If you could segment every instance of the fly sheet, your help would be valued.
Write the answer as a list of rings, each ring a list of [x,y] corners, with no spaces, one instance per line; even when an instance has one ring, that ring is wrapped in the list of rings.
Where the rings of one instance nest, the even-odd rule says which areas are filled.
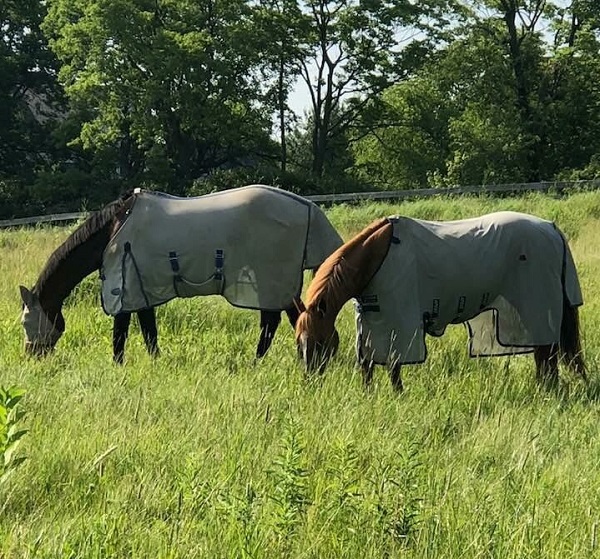
[[[109,242],[104,252],[101,271],[102,285],[102,304],[106,313],[112,315],[125,311],[131,312],[158,305],[176,297],[221,294],[232,304],[240,307],[267,310],[281,310],[291,307],[301,291],[304,270],[318,267],[328,255],[342,245],[342,240],[321,210],[313,203],[297,195],[264,185],[252,185],[194,198],[180,198],[156,192],[136,191],[134,204],[127,219]]]
[[[570,305],[577,306],[583,303],[577,274],[570,250],[560,231],[550,222],[529,215],[513,212],[499,212],[472,219],[446,222],[425,221],[401,217],[389,217],[393,225],[393,234],[388,253],[379,270],[361,294],[357,306],[357,350],[360,358],[372,359],[377,364],[420,363],[426,359],[425,333],[440,337],[448,324],[465,323],[469,332],[470,356],[503,355],[530,352],[534,346],[558,343],[563,310],[563,291]]]

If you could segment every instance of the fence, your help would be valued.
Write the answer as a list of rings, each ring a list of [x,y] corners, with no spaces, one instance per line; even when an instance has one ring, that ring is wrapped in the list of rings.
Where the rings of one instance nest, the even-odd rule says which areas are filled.
[[[398,201],[439,196],[474,194],[514,194],[528,192],[547,192],[551,191],[560,192],[578,190],[594,190],[600,188],[600,180],[589,180],[585,181],[563,181],[528,183],[518,183],[494,185],[460,187],[448,188],[432,188],[408,190],[329,194],[306,196],[306,198],[318,204],[330,204],[368,200],[389,201]],[[79,220],[87,216],[89,212],[71,212],[73,213],[55,214],[19,218],[8,220],[0,220],[0,228],[14,227],[44,223],[50,223]]]

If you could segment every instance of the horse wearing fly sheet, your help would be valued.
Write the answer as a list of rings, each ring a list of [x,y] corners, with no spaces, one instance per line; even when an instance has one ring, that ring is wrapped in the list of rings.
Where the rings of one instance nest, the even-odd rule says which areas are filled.
[[[432,222],[396,216],[376,221],[330,256],[321,267],[308,289],[306,307],[296,325],[296,337],[300,352],[308,368],[322,368],[338,347],[335,319],[343,304],[351,298],[357,299],[357,353],[366,385],[371,382],[374,364],[389,366],[394,387],[401,390],[400,368],[402,364],[423,363],[427,355],[425,335],[441,336],[449,324],[463,323],[468,327],[470,356],[509,355],[534,352],[538,379],[555,385],[558,380],[558,357],[562,357],[567,365],[584,378],[586,374],[580,346],[577,309],[583,302],[573,258],[563,235],[553,223],[529,215],[513,212],[499,212],[472,219],[449,222]]]
[[[66,327],[61,310],[64,299],[83,278],[99,269],[102,283],[102,306],[106,313],[115,317],[113,333],[114,360],[122,363],[131,313],[137,313],[148,350],[152,354],[158,353],[157,334],[154,307],[175,298],[214,294],[221,295],[237,307],[261,310],[261,334],[257,350],[258,358],[266,353],[280,321],[280,312],[285,309],[293,326],[303,306],[300,296],[304,269],[315,269],[343,242],[320,208],[302,197],[269,186],[254,185],[194,198],[180,198],[160,193],[138,190],[121,198],[90,217],[52,254],[31,291],[21,286],[21,294],[24,305],[22,318],[28,352],[39,354],[52,350]]]

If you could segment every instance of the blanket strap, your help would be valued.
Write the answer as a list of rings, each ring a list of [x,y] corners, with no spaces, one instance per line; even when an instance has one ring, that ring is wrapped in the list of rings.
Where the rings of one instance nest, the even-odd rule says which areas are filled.
[[[375,294],[370,294],[358,298],[358,302],[356,304],[356,309],[359,313],[368,312],[380,312],[380,306],[378,303],[378,296]]]
[[[224,253],[223,249],[215,249],[215,269],[214,278],[218,280],[223,280]]]
[[[175,274],[175,278],[173,278],[177,281],[181,281],[181,277],[179,274],[180,268],[176,251],[170,251],[169,254],[169,259],[173,273]]]
[[[125,268],[126,259],[129,258],[132,262],[135,273],[137,277],[142,295],[143,295],[146,306],[146,308],[151,308],[150,302],[145,290],[140,271],[135,258],[132,251],[131,243],[128,241],[124,243],[124,248],[121,266],[122,266],[122,282],[121,293],[122,293],[126,284],[126,266]]]

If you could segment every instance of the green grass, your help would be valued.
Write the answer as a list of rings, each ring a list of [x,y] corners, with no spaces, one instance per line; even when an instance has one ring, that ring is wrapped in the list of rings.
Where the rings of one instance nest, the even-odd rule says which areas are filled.
[[[469,360],[463,327],[452,327],[443,339],[430,339],[427,363],[402,369],[406,393],[396,396],[383,369],[376,369],[374,390],[364,393],[354,362],[353,312],[349,304],[340,317],[341,351],[321,381],[307,380],[297,360],[291,329],[284,321],[266,358],[257,364],[253,357],[258,336],[258,313],[234,309],[217,297],[175,301],[158,309],[161,357],[153,362],[146,354],[137,326],[132,328],[125,367],[111,365],[111,321],[99,309],[97,277],[84,281],[64,307],[67,329],[54,355],[40,362],[23,357],[18,284],[32,285],[48,255],[69,233],[61,227],[0,232],[0,385],[24,387],[25,435],[17,453],[28,458],[0,489],[0,557],[94,558],[289,557],[547,558],[599,557],[600,471],[598,339],[600,296],[600,193],[581,193],[561,200],[539,195],[513,199],[468,198],[336,207],[327,211],[346,238],[377,217],[397,213],[425,218],[457,219],[499,209],[515,209],[554,219],[570,238],[586,301],[582,311],[585,350],[592,380],[588,389],[565,373],[558,394],[537,388],[531,357]]]

